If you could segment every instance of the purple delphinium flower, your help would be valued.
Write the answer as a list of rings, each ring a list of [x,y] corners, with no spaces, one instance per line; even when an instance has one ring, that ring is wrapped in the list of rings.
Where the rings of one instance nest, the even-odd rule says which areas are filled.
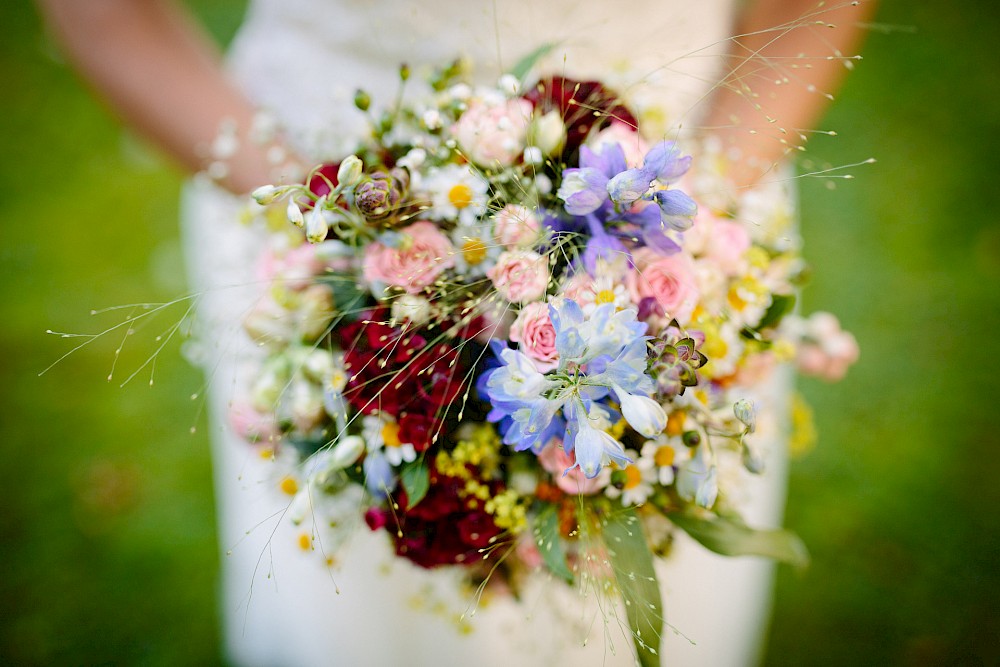
[[[677,181],[690,168],[691,156],[682,156],[675,142],[664,141],[657,144],[646,154],[642,168],[627,169],[622,148],[619,144],[602,144],[598,154],[585,146],[581,148],[581,167],[565,170],[557,196],[564,201],[564,210],[582,223],[563,225],[585,233],[587,240],[582,259],[587,272],[594,274],[597,258],[609,259],[622,254],[630,257],[629,245],[646,246],[664,255],[678,252],[681,245],[667,232],[683,232],[690,228],[698,206],[687,194],[679,190],[653,189],[657,184],[668,185]],[[635,208],[640,200],[657,204]]]

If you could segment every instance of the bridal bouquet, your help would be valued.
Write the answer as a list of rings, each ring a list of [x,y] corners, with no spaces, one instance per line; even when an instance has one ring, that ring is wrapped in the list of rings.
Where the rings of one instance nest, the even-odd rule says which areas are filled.
[[[372,135],[339,163],[316,167],[304,184],[263,186],[254,193],[256,216],[270,223],[274,240],[258,269],[269,290],[245,322],[245,330],[265,351],[245,401],[233,407],[233,423],[255,446],[297,462],[280,486],[292,497],[287,518],[327,531],[322,548],[334,554],[345,502],[394,545],[396,554],[422,567],[464,567],[473,583],[502,582],[512,589],[540,567],[566,583],[621,595],[640,660],[656,664],[663,615],[653,559],[667,551],[674,526],[720,554],[762,554],[797,563],[805,557],[799,540],[784,531],[751,529],[739,519],[724,484],[737,466],[760,475],[764,462],[754,437],[759,418],[750,391],[778,363],[800,357],[815,372],[838,376],[857,355],[853,339],[827,314],[805,321],[791,314],[803,268],[784,208],[725,193],[716,154],[691,157],[679,142],[642,137],[636,115],[610,89],[598,82],[553,77],[524,85],[524,67],[487,90],[460,83],[460,65],[435,72],[428,97],[375,114],[361,91],[354,103],[372,117]]]

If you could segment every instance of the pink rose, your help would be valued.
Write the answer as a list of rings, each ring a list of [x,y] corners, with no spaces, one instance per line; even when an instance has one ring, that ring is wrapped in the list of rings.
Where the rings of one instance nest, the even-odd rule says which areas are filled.
[[[538,241],[540,226],[538,219],[530,209],[519,205],[507,205],[494,217],[494,235],[499,243],[509,248],[520,247],[530,247]]]
[[[610,474],[606,466],[594,479],[588,479],[579,467],[574,468],[567,473],[565,471],[576,464],[575,455],[566,453],[560,440],[555,439],[546,446],[538,456],[539,464],[547,471],[552,474],[555,484],[564,492],[568,494],[592,495],[598,492],[608,484]]]
[[[420,221],[400,230],[404,240],[395,248],[386,246],[378,242],[373,243],[365,249],[363,273],[366,280],[382,282],[390,286],[400,287],[410,294],[415,294],[432,284],[444,270],[453,266],[453,249],[447,237],[439,231],[433,223],[426,221]]]
[[[474,162],[484,167],[511,166],[524,150],[528,124],[532,114],[532,106],[528,101],[519,98],[502,101],[498,104],[490,104],[481,100],[474,100],[452,128],[452,132],[464,153]]]
[[[626,284],[632,299],[637,304],[644,298],[653,296],[664,311],[667,318],[675,318],[682,324],[687,323],[699,297],[693,262],[686,254],[680,253],[668,256],[664,256],[647,248],[641,248],[633,254],[635,269],[629,272],[626,278]]]
[[[533,360],[538,370],[544,373],[557,367],[558,363],[558,353],[555,346],[556,334],[549,316],[548,304],[544,302],[532,302],[522,309],[510,329],[509,336],[510,341],[519,343],[519,350]]]
[[[708,240],[707,255],[728,275],[737,275],[742,271],[743,257],[752,244],[749,234],[741,224],[726,220],[717,220],[714,225],[711,235]]]
[[[526,250],[504,251],[499,257],[495,266],[486,273],[502,297],[511,303],[536,301],[544,295],[550,278],[547,259],[535,252]]]

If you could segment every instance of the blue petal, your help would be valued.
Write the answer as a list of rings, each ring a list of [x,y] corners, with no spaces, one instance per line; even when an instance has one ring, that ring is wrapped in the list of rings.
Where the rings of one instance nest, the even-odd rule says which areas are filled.
[[[671,255],[681,251],[681,246],[677,243],[657,224],[656,226],[644,227],[642,237],[645,245],[650,248],[663,255]]]
[[[649,190],[655,177],[655,172],[643,168],[627,170],[616,175],[607,182],[607,193],[614,202],[625,205],[631,205],[643,197]]]
[[[660,209],[663,222],[677,231],[684,232],[693,225],[693,217],[697,212],[697,204],[685,193],[679,190],[662,190],[654,193],[653,197]]]
[[[644,163],[644,168],[651,171],[654,179],[658,180],[665,184],[669,184],[675,181],[689,170],[691,162],[691,156],[682,157],[676,143],[671,141],[665,141],[657,144],[647,153]]]
[[[584,265],[588,273],[593,276],[596,272],[596,264],[598,259],[613,260],[624,255],[630,257],[631,255],[621,241],[611,235],[605,234],[593,236],[589,239],[584,250],[583,259]]]

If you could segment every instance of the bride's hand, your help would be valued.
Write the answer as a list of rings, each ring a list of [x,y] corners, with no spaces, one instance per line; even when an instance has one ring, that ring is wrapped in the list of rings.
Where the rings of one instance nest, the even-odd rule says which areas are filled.
[[[37,0],[52,32],[82,74],[125,122],[153,141],[187,169],[198,172],[213,163],[212,146],[222,128],[229,127],[235,140],[228,143],[234,152],[224,160],[225,170],[215,165],[219,182],[234,193],[245,193],[262,184],[296,177],[300,170],[299,161],[283,147],[279,137],[262,145],[249,137],[257,111],[223,71],[218,49],[180,5],[171,0]]]

